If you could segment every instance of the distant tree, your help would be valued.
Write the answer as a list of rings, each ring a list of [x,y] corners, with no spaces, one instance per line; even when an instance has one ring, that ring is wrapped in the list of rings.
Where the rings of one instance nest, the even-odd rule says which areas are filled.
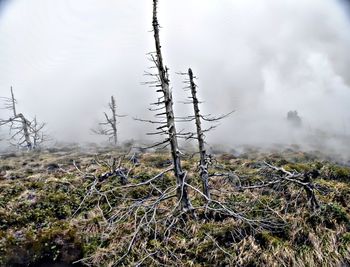
[[[117,145],[118,141],[118,134],[117,125],[118,123],[117,118],[126,117],[126,115],[118,115],[116,111],[117,108],[116,103],[114,96],[111,96],[111,100],[108,104],[108,106],[110,111],[110,115],[108,115],[105,111],[104,113],[105,121],[99,123],[99,125],[96,129],[92,129],[93,132],[100,135],[104,135],[109,137],[109,141],[113,143],[115,145]]]
[[[30,150],[38,148],[45,140],[46,142],[46,136],[44,135],[43,128],[45,127],[45,123],[39,123],[35,117],[32,121],[28,120],[22,113],[18,113],[16,107],[17,101],[14,95],[13,89],[11,86],[11,97],[0,97],[5,103],[4,109],[9,110],[12,114],[9,118],[5,119],[0,119],[0,126],[9,126],[11,136],[9,140],[11,144],[21,147],[24,147]]]
[[[289,111],[287,114],[287,119],[290,124],[295,127],[301,127],[302,123],[301,117],[299,116],[297,111]]]

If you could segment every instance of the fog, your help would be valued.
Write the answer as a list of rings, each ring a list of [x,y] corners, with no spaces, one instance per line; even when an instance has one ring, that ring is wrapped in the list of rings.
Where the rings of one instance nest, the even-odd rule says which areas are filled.
[[[278,144],[297,144],[308,149],[335,150],[347,155],[350,130],[350,73],[348,69],[350,62],[350,22],[345,2],[333,0],[176,0],[160,0],[159,19],[162,27],[161,38],[165,60],[170,69],[170,74],[177,112],[191,112],[190,107],[178,103],[186,98],[181,77],[176,74],[191,67],[198,78],[197,83],[204,113],[220,114],[232,110],[236,111],[208,136],[210,142],[231,147],[247,144],[268,147]],[[100,0],[10,0],[0,5],[0,96],[9,96],[9,87],[13,86],[18,102],[18,110],[47,123],[48,133],[57,140],[80,142],[102,140],[91,134],[90,130],[101,119],[111,95],[116,96],[119,112],[129,116],[120,120],[119,129],[121,141],[129,139],[145,139],[150,126],[134,121],[131,117],[151,117],[148,104],[157,98],[155,91],[141,83],[148,80],[143,74],[151,65],[146,54],[154,50],[151,29],[152,1]],[[297,110],[302,120],[302,127],[296,128],[288,124],[286,117],[289,110]],[[0,118],[6,117],[6,111],[1,110]],[[179,130],[188,126],[178,125]]]

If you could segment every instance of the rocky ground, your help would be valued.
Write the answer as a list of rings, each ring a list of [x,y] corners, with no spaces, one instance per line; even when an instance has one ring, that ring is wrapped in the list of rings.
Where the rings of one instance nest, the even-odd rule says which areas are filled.
[[[205,200],[194,188],[201,188],[198,175],[197,156],[185,156],[183,168],[188,171],[187,182],[195,187],[189,189],[194,211],[187,214],[181,214],[175,208],[177,203],[176,198],[163,199],[150,208],[163,192],[169,192],[176,184],[171,172],[166,172],[151,183],[144,183],[172,165],[167,152],[146,152],[135,154],[116,149],[105,149],[85,150],[73,148],[47,150],[39,152],[8,153],[2,155],[0,161],[0,266],[55,266],[71,266],[66,264],[97,266],[314,266],[350,266],[350,168],[323,157],[318,153],[307,153],[292,149],[265,153],[249,150],[237,155],[230,153],[219,153],[214,156],[210,171],[210,186],[214,202],[207,206]],[[275,182],[286,174],[280,169],[272,169],[267,164],[294,174],[318,173],[311,181],[319,206],[313,207],[303,186],[286,180]],[[111,166],[123,172],[111,172]],[[231,214],[220,208],[225,207]]]

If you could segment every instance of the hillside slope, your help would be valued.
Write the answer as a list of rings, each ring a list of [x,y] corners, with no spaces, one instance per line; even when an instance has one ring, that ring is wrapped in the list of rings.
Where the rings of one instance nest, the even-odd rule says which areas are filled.
[[[176,208],[176,200],[171,193],[175,186],[172,173],[167,171],[171,163],[166,152],[138,154],[123,156],[123,152],[102,149],[91,152],[66,149],[40,152],[2,155],[0,163],[0,266],[39,266],[45,262],[78,263],[90,266],[293,266],[350,266],[350,168],[320,158],[312,154],[289,150],[273,153],[258,153],[251,151],[236,157],[230,154],[217,154],[212,164],[210,185],[213,201],[208,204],[200,193],[201,183],[198,177],[196,156],[184,158],[184,169],[188,171],[187,181],[193,188],[189,188],[194,211],[180,215]],[[284,175],[281,170],[267,166],[282,167],[285,171],[302,175],[314,171],[318,173],[312,184],[319,207],[311,207],[304,187],[289,181],[275,182]],[[121,172],[111,172],[111,167],[116,168]]]

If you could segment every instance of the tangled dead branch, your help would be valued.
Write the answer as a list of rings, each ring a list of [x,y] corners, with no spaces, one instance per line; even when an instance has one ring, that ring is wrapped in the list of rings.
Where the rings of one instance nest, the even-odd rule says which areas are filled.
[[[230,201],[231,196],[235,194],[234,187],[233,191],[221,192],[219,196],[213,194],[210,201],[197,186],[186,182],[180,189],[182,192],[185,185],[188,189],[189,196],[195,201],[191,214],[181,209],[181,198],[176,197],[180,186],[171,179],[170,173],[174,170],[174,165],[150,177],[147,173],[142,173],[145,167],[142,163],[135,165],[133,170],[128,177],[129,183],[124,185],[120,179],[113,187],[105,188],[107,181],[116,178],[116,174],[113,168],[128,169],[127,164],[131,164],[128,156],[124,155],[117,158],[113,158],[109,161],[98,160],[101,168],[110,168],[111,170],[97,175],[93,175],[83,171],[75,164],[76,168],[82,176],[92,180],[82,201],[74,215],[78,216],[84,209],[84,205],[94,202],[105,223],[104,229],[101,238],[105,241],[101,243],[107,243],[122,227],[124,230],[121,248],[116,248],[113,266],[124,265],[132,259],[132,255],[139,254],[142,259],[135,265],[140,264],[144,261],[149,260],[155,261],[159,264],[164,263],[164,258],[167,258],[167,264],[183,264],[173,251],[167,249],[175,233],[183,232],[188,234],[186,229],[191,222],[234,219],[249,227],[251,232],[258,232],[263,229],[276,230],[284,227],[284,222],[275,216],[271,209],[267,208],[259,212],[266,214],[262,216],[248,215],[254,213],[248,203],[241,203],[241,207],[235,202]],[[89,257],[81,260],[86,264],[95,266],[97,258]],[[150,250],[150,242],[162,244],[154,248]],[[106,249],[101,246],[101,250]],[[159,246],[163,247],[160,251]]]
[[[285,186],[289,184],[294,184],[301,187],[305,190],[310,208],[313,210],[318,209],[320,206],[315,193],[315,186],[312,181],[319,176],[319,172],[315,170],[303,173],[303,174],[295,171],[291,172],[286,170],[282,167],[278,167],[270,164],[264,161],[265,166],[274,171],[273,180],[259,184],[247,186],[240,186],[241,189],[255,189],[274,186],[275,185],[283,185]]]
[[[30,150],[39,148],[41,144],[48,140],[48,137],[45,135],[43,130],[45,126],[45,123],[39,123],[35,117],[32,121],[28,120],[22,113],[17,113],[16,105],[17,101],[14,96],[13,88],[11,86],[11,98],[1,97],[5,104],[4,109],[8,110],[13,114],[7,119],[0,119],[0,126],[9,126],[10,136],[9,140],[10,144],[19,147],[26,148]]]

